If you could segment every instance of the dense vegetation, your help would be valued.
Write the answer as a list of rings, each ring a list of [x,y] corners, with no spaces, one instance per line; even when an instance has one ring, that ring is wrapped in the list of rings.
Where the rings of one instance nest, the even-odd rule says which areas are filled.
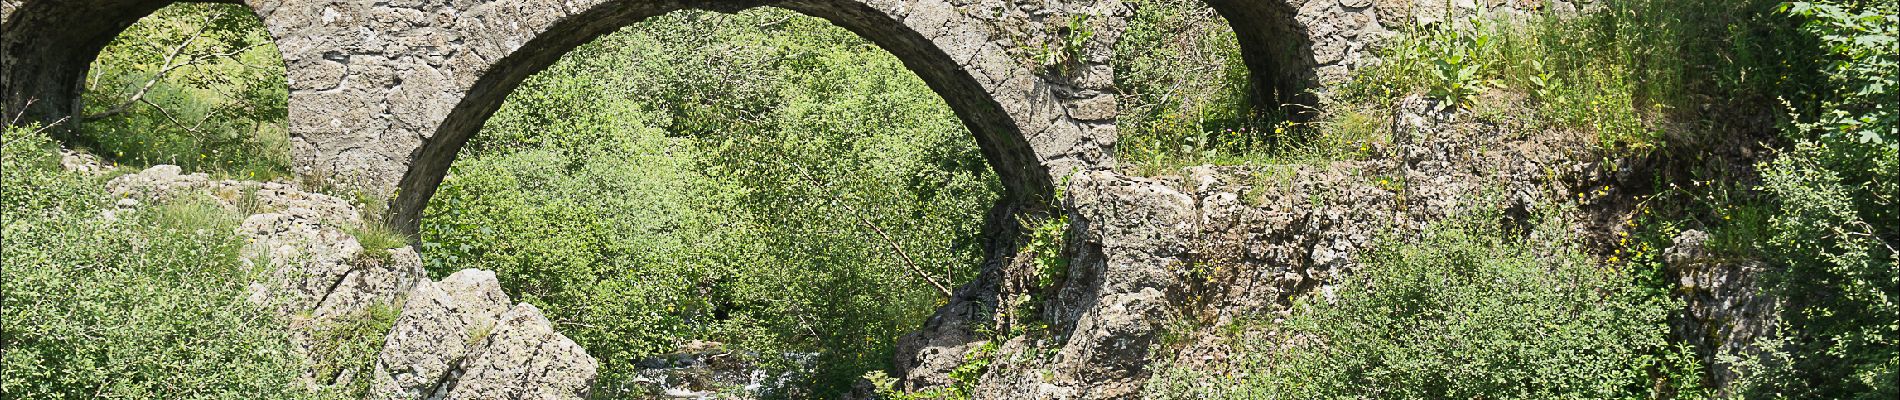
[[[164,204],[135,211],[119,210],[97,179],[60,169],[54,143],[35,127],[14,127],[0,137],[0,219],[4,219],[4,298],[0,300],[0,371],[0,394],[7,398],[162,398],[205,399],[318,397],[297,381],[303,370],[302,359],[292,352],[286,330],[268,311],[246,301],[246,287],[259,272],[239,260],[238,250],[244,243],[233,234],[238,218],[215,206],[190,203]]]
[[[1291,124],[1245,101],[1248,81],[1232,31],[1199,2],[1138,0],[1115,60],[1122,112],[1120,158],[1142,175],[1167,174],[1192,164],[1255,165],[1362,157],[1361,144],[1389,140],[1388,113],[1396,99],[1418,94],[1490,118],[1501,108],[1535,110],[1511,117],[1531,127],[1589,136],[1602,158],[1645,160],[1654,183],[1625,189],[1639,206],[1625,242],[1590,250],[1551,212],[1527,238],[1498,231],[1493,210],[1457,217],[1410,235],[1391,235],[1363,255],[1364,267],[1329,299],[1302,299],[1282,324],[1267,316],[1233,328],[1239,345],[1253,350],[1215,374],[1183,368],[1158,368],[1151,395],[1178,398],[1445,397],[1574,398],[1704,396],[1700,364],[1666,327],[1678,308],[1659,250],[1685,229],[1708,231],[1724,256],[1768,262],[1767,291],[1785,300],[1767,358],[1748,359],[1736,395],[1751,398],[1893,398],[1900,395],[1900,131],[1896,8],[1892,1],[1617,0],[1571,15],[1508,20],[1462,18],[1410,28],[1377,51],[1385,62],[1334,88],[1322,115],[1311,123]],[[682,12],[656,18],[586,44],[523,84],[464,150],[423,219],[420,251],[435,278],[469,267],[496,270],[510,296],[536,305],[602,363],[599,395],[628,396],[635,362],[694,340],[719,341],[794,379],[777,395],[829,398],[869,372],[887,369],[895,337],[911,330],[982,262],[982,216],[1001,189],[964,128],[943,101],[892,56],[841,28],[787,11],[764,9],[735,14]],[[4,263],[0,289],[0,393],[9,398],[290,398],[335,396],[299,390],[302,371],[277,321],[242,298],[254,273],[238,258],[233,216],[215,207],[183,203],[123,213],[96,179],[58,170],[53,142],[35,128],[8,128],[0,141]],[[189,171],[260,180],[288,176],[283,65],[254,15],[237,5],[183,4],[165,8],[131,28],[101,55],[87,84],[85,115],[59,140],[130,166],[177,164]],[[349,342],[319,350],[356,358],[376,343]]]
[[[435,275],[469,267],[496,270],[512,295],[541,307],[556,324],[603,362],[602,391],[619,391],[640,358],[672,351],[686,340],[712,340],[760,354],[762,361],[784,368],[812,368],[796,384],[806,395],[840,393],[865,372],[888,368],[895,338],[911,330],[981,264],[981,219],[1001,189],[970,135],[941,99],[892,55],[823,20],[777,9],[762,9],[736,14],[679,12],[644,22],[586,44],[524,84],[468,145],[423,219],[423,253]]]
[[[1172,398],[1623,398],[1668,397],[1679,389],[1694,390],[1700,383],[1687,349],[1670,344],[1666,316],[1678,304],[1635,285],[1626,271],[1604,268],[1573,246],[1561,244],[1568,233],[1555,215],[1545,217],[1529,238],[1516,238],[1501,229],[1501,213],[1493,208],[1434,224],[1415,238],[1387,238],[1362,256],[1364,273],[1340,286],[1335,297],[1310,296],[1297,303],[1287,321],[1240,339],[1239,358],[1227,377],[1208,376],[1205,371],[1175,370],[1164,372],[1150,389]]]
[[[287,331],[268,311],[246,301],[246,287],[259,273],[238,258],[242,242],[233,232],[240,217],[215,206],[188,202],[152,205],[138,210],[119,209],[100,179],[62,170],[56,145],[40,127],[8,127],[0,138],[0,219],[3,223],[4,275],[0,281],[0,398],[320,398],[335,394],[307,392],[299,381],[304,362],[291,349]],[[86,117],[66,122],[65,146],[82,148],[132,165],[170,163],[189,169],[259,179],[284,175],[289,167],[283,122],[286,97],[282,63],[254,15],[241,6],[192,4],[165,8],[131,29],[106,49],[88,79]]]
[[[188,3],[164,8],[133,25],[106,47],[91,68],[83,98],[85,109],[71,133],[69,144],[130,165],[173,164],[189,172],[218,173],[251,180],[265,180],[289,174],[289,142],[285,122],[288,96],[283,59],[258,18],[247,8],[237,5]]]

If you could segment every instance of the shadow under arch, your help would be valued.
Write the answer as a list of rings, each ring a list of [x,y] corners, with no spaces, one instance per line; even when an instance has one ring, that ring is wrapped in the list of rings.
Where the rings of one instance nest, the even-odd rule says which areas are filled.
[[[0,102],[0,113],[10,124],[16,116],[21,123],[63,124],[54,130],[55,135],[69,136],[75,119],[84,111],[81,97],[91,65],[107,45],[139,20],[166,6],[176,3],[211,3],[244,5],[261,21],[264,17],[258,7],[239,0],[212,0],[190,1],[164,0],[67,0],[63,1],[25,1],[9,4],[0,23],[0,95],[6,96]],[[282,43],[276,34],[272,33],[272,41]]]
[[[1303,24],[1297,21],[1298,10],[1284,0],[1202,0],[1230,25],[1238,42],[1243,62],[1247,66],[1253,91],[1249,96],[1259,109],[1280,111],[1288,119],[1295,122],[1305,122],[1316,116],[1320,105],[1318,96],[1313,92],[1319,85],[1310,36]]]
[[[885,13],[857,0],[736,0],[681,3],[662,1],[621,0],[604,2],[555,23],[491,65],[458,102],[431,138],[422,145],[399,183],[391,211],[393,227],[412,234],[419,226],[421,215],[463,146],[501,106],[507,95],[530,76],[549,67],[573,49],[609,32],[663,14],[690,8],[731,13],[762,6],[778,7],[820,18],[858,34],[893,55],[937,93],[974,135],[978,146],[1005,189],[989,218],[992,229],[1003,229],[1011,209],[1038,208],[1053,200],[1054,186],[1023,131],[992,94],[955,60],[924,35]]]

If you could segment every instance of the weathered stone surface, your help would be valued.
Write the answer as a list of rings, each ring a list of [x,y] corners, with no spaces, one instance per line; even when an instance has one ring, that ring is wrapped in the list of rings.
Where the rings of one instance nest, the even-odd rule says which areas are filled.
[[[1762,361],[1763,351],[1758,345],[1758,340],[1773,337],[1781,301],[1765,292],[1760,279],[1769,267],[1760,260],[1724,257],[1709,248],[1709,234],[1698,230],[1689,230],[1680,233],[1663,253],[1669,274],[1676,280],[1677,288],[1674,293],[1686,303],[1686,314],[1675,317],[1672,323],[1675,336],[1699,349],[1702,365],[1708,366],[1712,386],[1720,392],[1727,392],[1733,382],[1743,374],[1742,366],[1724,359]]]
[[[147,201],[173,198],[205,187],[209,181],[207,175],[200,173],[183,175],[180,167],[172,165],[157,165],[138,172],[117,177],[108,182],[108,193],[114,196],[125,198],[136,198]]]
[[[393,195],[397,227],[411,229],[458,149],[521,80],[553,63],[562,53],[600,34],[655,15],[688,8],[733,11],[763,5],[782,7],[828,20],[860,34],[900,58],[939,93],[970,128],[1016,203],[1048,197],[1056,178],[1079,170],[1114,166],[1112,124],[1095,127],[1086,122],[1115,120],[1114,51],[1132,10],[1116,0],[1059,0],[1028,2],[941,0],[595,0],[556,2],[525,0],[418,0],[366,2],[244,0],[257,11],[285,58],[290,86],[289,117],[294,170],[307,180]],[[1372,62],[1368,51],[1381,36],[1405,23],[1387,14],[1434,2],[1402,3],[1402,7],[1368,0],[1316,1],[1206,0],[1233,24],[1263,104],[1318,105],[1309,90]],[[4,115],[25,112],[28,121],[53,122],[79,111],[78,96],[88,63],[122,28],[172,0],[5,0],[0,18]],[[1082,24],[1089,38],[1061,60],[1039,60],[1026,50],[1066,42]]]
[[[1137,399],[1155,364],[1189,366],[1233,357],[1216,328],[1169,334],[1186,339],[1175,347],[1162,347],[1159,332],[1184,319],[1199,327],[1219,327],[1243,317],[1281,316],[1298,296],[1329,296],[1333,286],[1358,269],[1357,256],[1382,235],[1411,235],[1424,225],[1479,206],[1542,212],[1587,184],[1595,157],[1578,151],[1582,139],[1559,133],[1504,134],[1513,122],[1484,119],[1462,111],[1446,111],[1422,97],[1401,100],[1392,122],[1393,139],[1364,142],[1357,158],[1323,164],[1297,164],[1244,167],[1190,167],[1171,175],[1143,178],[1107,171],[1087,171],[1072,178],[1065,208],[1071,215],[1069,269],[1055,291],[1019,284],[1034,272],[1006,264],[993,264],[957,297],[916,333],[899,342],[897,363],[906,388],[921,389],[949,384],[947,373],[965,362],[967,349],[998,341],[989,369],[975,384],[976,398],[1047,399]],[[991,337],[956,328],[955,323],[991,324],[1004,332],[1024,321],[1018,308],[995,305],[1047,300],[1034,320],[1050,324],[1046,331]],[[1518,216],[1508,211],[1499,223],[1512,224]]]
[[[158,165],[139,172],[117,177],[107,183],[108,193],[121,198],[122,206],[178,201],[204,201],[232,211],[251,214],[240,223],[236,231],[250,243],[240,253],[247,260],[264,260],[270,263],[263,281],[252,283],[252,301],[272,307],[279,315],[313,322],[361,312],[376,304],[392,303],[424,276],[419,258],[411,248],[386,249],[387,254],[369,255],[346,230],[364,224],[356,208],[344,200],[332,196],[307,192],[280,182],[212,181],[203,174],[181,174],[178,166]],[[78,163],[74,168],[91,168],[89,163]]]
[[[384,340],[384,346],[377,358],[371,389],[371,397],[382,399],[422,399],[434,394],[444,383],[453,379],[452,374],[472,347],[495,327],[497,319],[509,308],[509,300],[492,272],[471,269],[457,272],[439,282],[420,282],[409,294],[398,319]]]
[[[597,362],[573,341],[553,331],[552,324],[533,306],[523,302],[501,315],[494,329],[473,348],[461,366],[462,372],[459,378],[447,384],[444,399],[452,400],[471,399],[577,399],[586,397],[598,368]]]
[[[264,281],[252,284],[252,301],[275,308],[282,316],[320,320],[362,312],[374,304],[391,304],[424,276],[419,259],[408,248],[392,249],[386,259],[365,256],[362,246],[341,227],[324,224],[318,212],[304,208],[290,208],[280,212],[252,215],[240,225],[239,232],[253,243],[242,251],[246,258],[268,260],[273,267]]]

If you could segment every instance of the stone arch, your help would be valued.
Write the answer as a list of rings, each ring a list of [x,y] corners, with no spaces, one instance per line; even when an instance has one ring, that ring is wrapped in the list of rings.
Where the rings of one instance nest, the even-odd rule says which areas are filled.
[[[688,8],[730,12],[766,5],[784,8],[830,21],[865,38],[896,56],[947,102],[971,132],[1005,187],[1003,207],[1014,208],[1051,200],[1056,171],[1086,168],[1109,162],[1107,149],[1113,141],[1113,95],[1098,90],[1088,95],[1105,99],[1112,108],[1077,117],[1077,86],[1044,78],[1020,63],[986,26],[967,17],[946,0],[879,1],[875,0],[706,0],[696,1],[606,0],[570,8],[535,8],[509,1],[494,2],[485,10],[466,10],[457,21],[467,50],[447,62],[451,66],[474,65],[480,73],[459,75],[460,97],[443,111],[442,123],[425,137],[399,183],[393,211],[397,228],[412,229],[461,148],[519,83],[579,45],[624,26],[665,13]]]
[[[1239,44],[1243,63],[1248,67],[1252,89],[1251,100],[1261,107],[1278,110],[1294,121],[1308,120],[1316,114],[1319,100],[1313,91],[1319,84],[1310,37],[1305,26],[1295,18],[1301,12],[1285,1],[1251,0],[1203,0],[1231,25]]]
[[[0,0],[0,90],[5,96],[1,109],[8,118],[18,117],[24,122],[54,123],[80,114],[82,105],[79,100],[91,65],[105,47],[138,20],[176,1],[172,0],[90,0],[50,1]],[[199,1],[213,3],[246,4],[254,13],[261,9],[238,0]],[[261,20],[266,14],[258,13]]]
[[[1112,167],[1118,113],[1110,58],[1127,12],[1122,2],[1111,0],[1056,0],[1028,3],[951,0],[411,0],[362,1],[294,0],[209,0],[247,5],[264,21],[286,63],[290,96],[288,121],[294,172],[318,185],[355,189],[391,198],[393,224],[410,230],[456,152],[519,82],[586,40],[648,17],[686,8],[734,11],[761,6],[782,7],[827,20],[855,32],[897,56],[947,101],[970,129],[1007,188],[1005,206],[1046,201],[1060,178],[1080,169]],[[47,123],[75,113],[86,69],[102,47],[134,21],[176,0],[0,0],[0,91],[7,114]],[[1314,63],[1305,26],[1308,10],[1278,0],[1205,0],[1234,26],[1261,105],[1313,105]],[[1089,39],[1057,69],[1036,61],[1031,49],[1074,39],[1073,20],[1085,20]]]

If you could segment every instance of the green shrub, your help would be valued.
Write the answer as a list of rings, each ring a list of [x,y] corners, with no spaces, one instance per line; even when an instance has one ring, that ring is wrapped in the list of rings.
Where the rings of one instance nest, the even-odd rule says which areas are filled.
[[[1822,160],[1835,155],[1819,145],[1803,142],[1766,167],[1765,189],[1776,197],[1777,209],[1770,221],[1772,236],[1764,246],[1772,259],[1784,267],[1771,275],[1771,291],[1787,301],[1780,318],[1785,338],[1766,344],[1780,361],[1760,366],[1748,384],[1753,392],[1798,398],[1848,398],[1885,399],[1900,393],[1900,315],[1900,274],[1894,249],[1896,224],[1866,218],[1892,211],[1894,197],[1867,197],[1830,168]],[[1890,153],[1885,173],[1890,180],[1895,175]],[[1865,201],[1885,208],[1878,211],[1858,208]]]
[[[1747,373],[1740,386],[1751,397],[1800,398],[1892,398],[1900,394],[1900,298],[1900,266],[1895,249],[1900,242],[1900,126],[1900,114],[1893,109],[1900,100],[1893,71],[1900,66],[1900,49],[1895,49],[1900,22],[1892,2],[1823,1],[1786,3],[1778,9],[1799,23],[1800,33],[1812,38],[1820,55],[1813,61],[1821,66],[1814,75],[1796,80],[1815,83],[1789,95],[1793,121],[1782,135],[1790,144],[1771,162],[1761,165],[1766,204],[1750,206],[1765,208],[1764,239],[1754,251],[1778,267],[1768,275],[1770,293],[1783,299],[1778,337],[1761,344],[1770,353],[1766,360],[1741,360]],[[1725,229],[1751,229],[1749,223]]]
[[[1699,380],[1691,353],[1669,342],[1665,319],[1677,305],[1657,292],[1635,286],[1631,277],[1613,266],[1601,266],[1566,243],[1566,231],[1547,220],[1530,238],[1514,239],[1500,231],[1497,212],[1486,212],[1432,225],[1414,239],[1386,238],[1360,258],[1364,265],[1329,295],[1322,290],[1299,299],[1283,325],[1261,325],[1266,334],[1236,338],[1238,361],[1210,371],[1179,368],[1161,371],[1150,383],[1150,390],[1165,398],[1627,398],[1669,396],[1692,397]]]
[[[115,219],[100,216],[110,203],[100,182],[57,170],[47,137],[27,129],[9,128],[0,137],[4,233],[0,238],[5,264],[0,270],[0,337],[0,397],[24,399],[57,398],[159,398],[210,399],[315,397],[296,381],[303,370],[281,325],[269,312],[246,301],[245,286],[256,273],[238,260],[237,251],[244,243],[233,235],[234,219],[214,207],[193,204],[159,205],[133,212],[119,211]]]
[[[389,251],[409,246],[410,242],[409,236],[397,232],[378,221],[366,221],[364,225],[350,230],[351,236],[357,240],[363,249],[362,256],[381,262],[388,262],[394,254]]]
[[[349,383],[328,389],[344,398],[364,398],[368,391],[377,358],[384,344],[384,340],[400,314],[400,309],[393,305],[385,304],[373,304],[369,308],[359,312],[323,322],[311,331],[311,345],[306,352],[312,362],[311,373],[319,382],[336,383],[340,377],[350,377]]]

